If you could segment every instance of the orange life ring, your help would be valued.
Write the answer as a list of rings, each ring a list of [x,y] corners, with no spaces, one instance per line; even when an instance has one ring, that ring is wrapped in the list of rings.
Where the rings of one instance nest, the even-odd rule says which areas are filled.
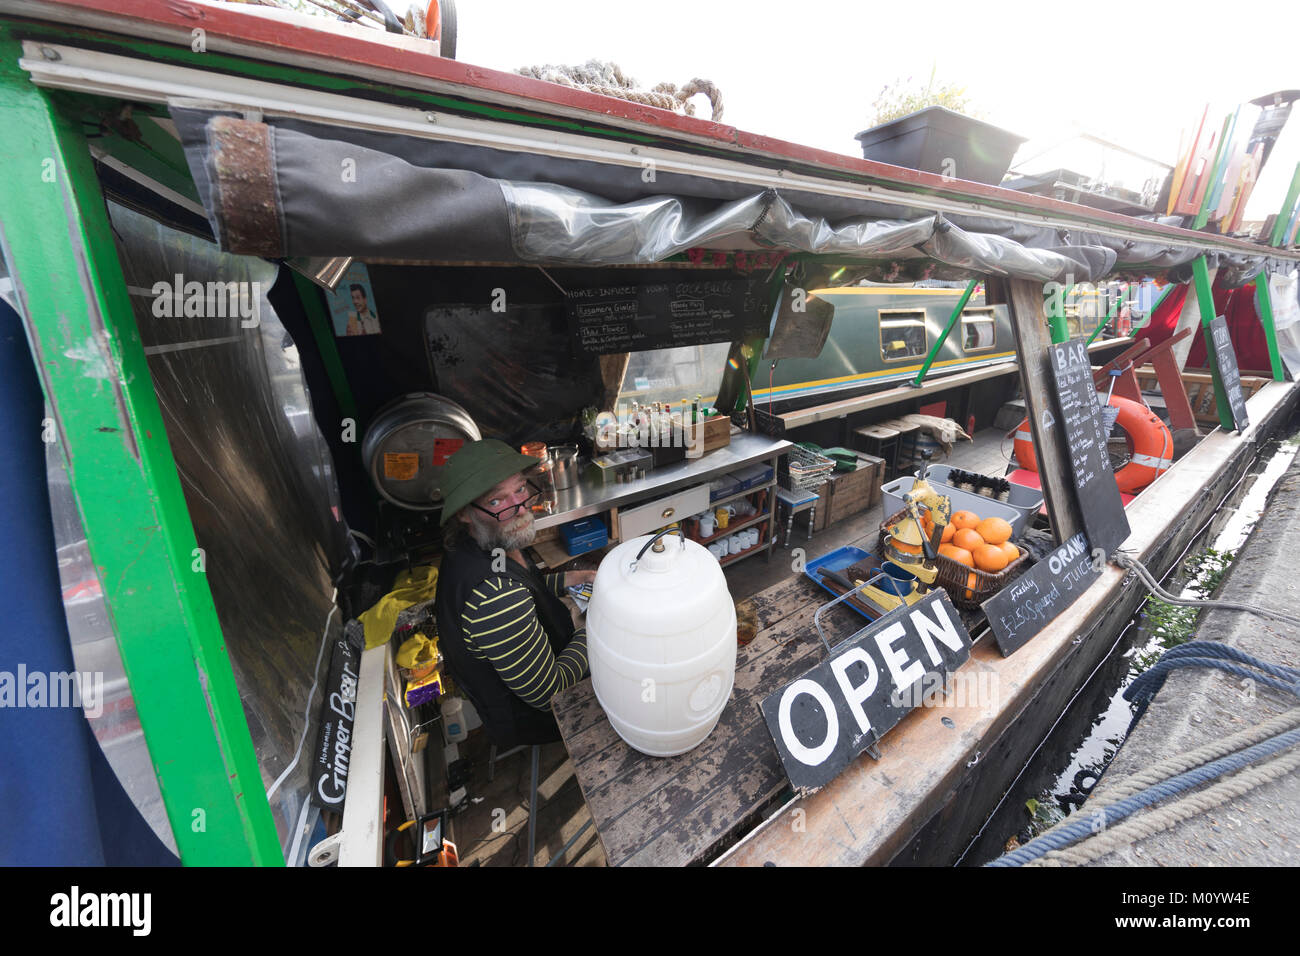
[[[1162,420],[1141,403],[1112,394],[1108,403],[1119,410],[1117,422],[1127,435],[1131,456],[1129,462],[1115,474],[1117,485],[1121,492],[1133,494],[1145,487],[1170,468],[1172,464],[1173,443],[1171,434]],[[1015,434],[1015,456],[1021,467],[1031,471],[1038,471],[1028,420],[1026,418],[1017,428]]]

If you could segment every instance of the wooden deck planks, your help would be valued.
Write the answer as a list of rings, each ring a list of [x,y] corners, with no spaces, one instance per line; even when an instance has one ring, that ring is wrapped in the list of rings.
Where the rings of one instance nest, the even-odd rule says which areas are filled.
[[[812,665],[824,653],[813,626],[814,612],[830,596],[798,574],[751,598],[762,629],[747,646],[739,650],[733,695],[708,740],[687,754],[672,758],[651,758],[634,751],[618,737],[597,702],[589,679],[557,697],[555,710],[581,786],[611,865],[682,865],[702,861],[706,854],[753,816],[786,786],[785,774],[758,707],[762,698]],[[838,607],[822,618],[830,642],[840,641],[867,624],[864,618]]]

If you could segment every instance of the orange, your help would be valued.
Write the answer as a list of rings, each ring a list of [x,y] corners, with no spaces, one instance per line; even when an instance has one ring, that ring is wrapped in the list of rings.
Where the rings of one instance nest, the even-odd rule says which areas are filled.
[[[1007,521],[998,517],[991,517],[981,520],[976,529],[981,536],[987,543],[997,545],[1009,541],[1012,536],[1012,527]]]
[[[951,520],[951,524],[959,530],[969,528],[974,529],[980,522],[979,516],[972,512],[963,510],[952,513]]]
[[[1003,552],[1000,546],[995,544],[984,544],[972,551],[976,568],[986,572],[995,573],[1004,569],[1008,563],[1007,557]]]
[[[973,565],[973,557],[970,551],[959,547],[953,544],[942,544],[939,549],[940,554],[954,561],[969,567]]]
[[[955,526],[950,523],[945,525],[942,533],[941,542],[943,543],[947,543],[951,542],[957,529]]]
[[[974,599],[975,595],[975,588],[977,587],[978,581],[976,574],[972,572],[968,575],[967,586],[965,593],[966,599]]]
[[[973,552],[978,548],[986,544],[983,538],[974,530],[970,528],[961,528],[954,533],[953,542],[957,547]]]
[[[1008,565],[1016,560],[1020,557],[1020,549],[1014,544],[1008,541],[1003,543],[998,546],[1006,556]]]

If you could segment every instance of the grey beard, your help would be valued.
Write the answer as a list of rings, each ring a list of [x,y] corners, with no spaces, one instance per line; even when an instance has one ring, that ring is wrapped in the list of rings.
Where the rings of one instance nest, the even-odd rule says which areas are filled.
[[[483,551],[490,552],[498,547],[508,552],[530,546],[535,539],[536,533],[533,517],[529,512],[527,523],[521,527],[512,531],[502,527],[499,522],[488,523],[479,519],[477,515],[472,516],[469,529],[472,538]],[[519,519],[512,519],[511,526]]]

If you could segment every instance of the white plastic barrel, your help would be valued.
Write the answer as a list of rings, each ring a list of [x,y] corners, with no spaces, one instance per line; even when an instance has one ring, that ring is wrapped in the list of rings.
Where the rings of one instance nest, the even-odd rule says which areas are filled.
[[[588,654],[594,691],[614,729],[632,748],[651,756],[673,756],[687,752],[705,740],[715,726],[732,692],[737,650],[735,609],[718,560],[700,545],[670,533],[635,560],[652,536],[641,536],[616,546],[600,564],[587,614]]]

